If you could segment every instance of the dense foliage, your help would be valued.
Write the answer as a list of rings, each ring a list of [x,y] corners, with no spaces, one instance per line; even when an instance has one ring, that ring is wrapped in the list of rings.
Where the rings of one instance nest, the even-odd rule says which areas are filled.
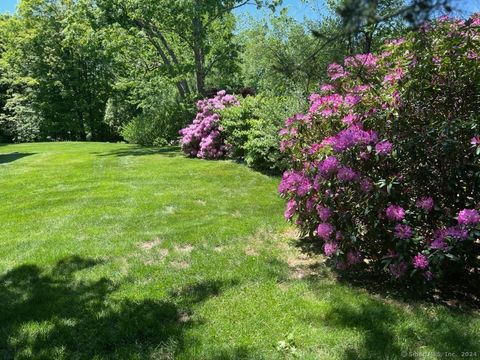
[[[475,16],[467,21],[440,19],[403,38],[387,43],[380,54],[362,54],[346,57],[343,64],[332,63],[327,69],[331,82],[321,86],[321,92],[310,97],[311,106],[307,114],[287,119],[282,147],[291,157],[291,169],[284,174],[279,190],[288,201],[285,217],[295,221],[304,234],[321,241],[325,254],[337,268],[342,270],[361,265],[386,270],[396,279],[426,281],[439,280],[454,270],[468,273],[478,268],[480,225],[480,120],[478,112],[480,105],[480,16]]]
[[[291,96],[249,96],[240,100],[240,105],[220,111],[221,119],[221,127],[229,153],[229,157],[239,161],[244,161],[249,167],[267,173],[278,174],[286,169],[286,158],[279,148],[280,137],[279,132],[283,125],[284,119],[304,110],[306,106],[303,101]]]
[[[179,134],[183,136],[180,141],[183,151],[190,156],[206,159],[216,159],[225,157],[227,153],[227,148],[224,142],[224,137],[220,128],[220,117],[216,110],[224,109],[225,107],[239,105],[236,97],[229,95],[224,91],[220,91],[214,98],[201,100],[197,104],[198,112],[192,124],[181,130]]]
[[[189,156],[207,159],[214,159],[227,158],[243,162],[254,169],[268,173],[281,173],[286,167],[285,155],[281,152],[279,147],[280,137],[279,132],[285,118],[304,109],[303,103],[292,97],[281,97],[249,96],[239,99],[231,95],[227,95],[225,91],[220,91],[214,98],[199,101],[197,105],[198,111],[193,123],[180,131],[182,148],[185,153]]]

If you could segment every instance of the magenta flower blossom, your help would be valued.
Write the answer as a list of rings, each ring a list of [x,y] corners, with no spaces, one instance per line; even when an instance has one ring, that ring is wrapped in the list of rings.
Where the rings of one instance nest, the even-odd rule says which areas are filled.
[[[373,54],[370,53],[366,54],[359,54],[345,58],[345,62],[344,60],[346,66],[355,67],[362,67],[370,70],[376,68],[378,59],[373,55]]]
[[[231,95],[227,95],[225,91],[220,91],[214,98],[197,101],[198,114],[191,124],[179,132],[182,137],[180,141],[183,151],[189,156],[207,159],[216,159],[224,157],[227,153],[227,149],[224,143],[219,126],[220,116],[213,111],[239,105],[237,99]]]
[[[373,187],[373,184],[371,180],[367,178],[365,178],[360,181],[360,188],[364,193],[368,193],[372,191]]]
[[[403,261],[401,261],[397,264],[392,264],[389,266],[389,270],[393,277],[397,279],[405,275],[405,274],[407,270],[407,264]]]
[[[416,204],[417,208],[424,210],[426,212],[428,212],[432,210],[434,205],[434,201],[432,197],[421,197],[421,198],[417,200]]]
[[[286,211],[285,210],[284,216],[286,220],[290,220],[293,216],[295,213],[297,209],[297,204],[295,200],[293,199],[292,199],[288,201]]]
[[[334,230],[333,226],[331,224],[327,223],[320,223],[317,228],[317,235],[321,238],[326,241],[330,238]]]
[[[279,186],[279,192],[284,195],[290,192],[294,193],[300,197],[304,196],[312,189],[312,185],[309,180],[302,172],[294,171],[286,171],[283,175],[282,180]]]
[[[480,144],[480,136],[474,136],[471,140],[471,144],[475,146],[479,146]]]
[[[458,215],[458,223],[462,225],[473,226],[477,225],[480,221],[480,215],[478,211],[474,209],[465,209],[461,211],[460,211]]]
[[[333,63],[328,66],[327,72],[331,79],[331,80],[335,80],[346,76],[348,75],[348,73],[344,71],[343,67],[341,65],[334,63]]]
[[[345,182],[349,182],[354,181],[358,178],[358,174],[352,169],[348,167],[342,167],[340,168],[339,168],[337,176],[340,181]]]
[[[388,83],[392,84],[399,80],[404,76],[404,72],[402,68],[397,68],[392,72],[388,74],[384,77],[384,83]]]
[[[320,174],[324,177],[327,177],[331,175],[336,171],[337,171],[339,164],[339,162],[337,158],[333,156],[329,156],[329,157],[319,163],[318,169]]]
[[[430,248],[436,250],[447,250],[448,248],[448,246],[442,238],[437,238],[433,240],[430,245]]]
[[[326,256],[330,256],[334,254],[338,249],[338,245],[335,243],[330,242],[326,242],[324,245],[324,253]]]
[[[331,138],[332,145],[334,152],[341,152],[350,148],[357,145],[365,145],[377,142],[378,137],[377,133],[371,130],[369,131],[363,130],[360,125],[354,124],[348,128],[339,132],[335,137]]]
[[[395,227],[395,229],[394,236],[399,239],[407,239],[412,237],[412,230],[410,226],[401,224],[397,224]]]
[[[331,216],[332,212],[331,209],[328,208],[321,205],[317,205],[316,209],[317,211],[317,213],[322,222],[327,222]]]
[[[405,210],[401,207],[397,205],[390,205],[386,210],[386,215],[389,220],[394,221],[401,221],[404,219],[405,215]]]
[[[420,253],[419,253],[414,257],[412,262],[414,267],[418,269],[422,269],[422,270],[427,268],[429,264],[429,262],[426,256]]]
[[[383,141],[375,145],[375,147],[376,153],[382,155],[387,155],[391,153],[392,151],[393,145],[388,141]]]
[[[323,92],[329,92],[334,90],[334,86],[329,84],[325,84],[321,86],[320,89]]]
[[[350,265],[354,265],[360,263],[362,259],[361,253],[357,251],[352,250],[347,253],[347,263]]]
[[[351,125],[358,121],[359,117],[359,116],[353,113],[350,113],[345,116],[344,116],[342,120],[345,124],[350,125]]]
[[[352,107],[356,105],[361,102],[361,97],[362,96],[349,94],[345,96],[344,103],[347,107]]]

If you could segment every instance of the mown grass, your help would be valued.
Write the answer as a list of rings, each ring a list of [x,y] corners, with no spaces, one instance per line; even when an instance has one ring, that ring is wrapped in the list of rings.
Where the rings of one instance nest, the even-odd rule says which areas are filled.
[[[0,146],[0,184],[2,204],[0,214],[0,359],[150,358],[159,359],[352,359],[411,358],[480,357],[480,315],[474,311],[458,311],[439,305],[417,302],[403,302],[370,294],[364,290],[339,283],[317,258],[308,257],[295,248],[294,234],[282,219],[283,203],[276,193],[278,180],[254,172],[238,164],[185,159],[174,149],[144,149],[120,144],[50,143]]]

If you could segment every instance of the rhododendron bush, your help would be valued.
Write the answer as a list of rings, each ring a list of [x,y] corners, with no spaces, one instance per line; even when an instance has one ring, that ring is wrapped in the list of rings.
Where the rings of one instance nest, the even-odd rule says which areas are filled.
[[[192,124],[180,131],[182,148],[185,153],[191,156],[207,159],[214,159],[223,158],[227,152],[220,126],[220,115],[216,112],[230,106],[235,106],[239,104],[237,100],[233,95],[229,95],[224,91],[220,91],[214,98],[201,100],[197,104],[198,112]]]
[[[466,22],[441,18],[402,38],[387,43],[380,54],[362,54],[345,58],[343,64],[330,64],[328,71],[331,82],[321,86],[319,93],[311,95],[309,112],[288,119],[282,133],[281,149],[290,155],[290,170],[284,173],[279,191],[288,201],[284,217],[296,222],[302,233],[320,243],[331,264],[341,270],[368,267],[389,273],[395,280],[434,282],[459,271],[478,272],[480,223],[480,16],[474,16]]]

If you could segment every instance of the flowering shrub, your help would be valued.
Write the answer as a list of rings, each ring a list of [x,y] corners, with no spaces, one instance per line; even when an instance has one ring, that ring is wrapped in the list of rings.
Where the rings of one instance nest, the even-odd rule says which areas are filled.
[[[282,97],[248,96],[239,100],[223,91],[217,94],[213,99],[203,100],[198,102],[199,111],[193,123],[180,131],[183,150],[187,155],[207,159],[229,158],[239,161],[243,161],[250,167],[263,172],[279,174],[286,168],[285,154],[281,153],[279,147],[280,136],[279,132],[286,117],[304,109],[305,105],[296,98],[288,97]]]
[[[332,83],[322,85],[319,93],[311,95],[309,112],[288,119],[282,133],[281,149],[290,155],[290,170],[284,173],[279,191],[288,200],[285,217],[296,222],[304,235],[317,239],[333,265],[342,270],[361,265],[388,272],[395,279],[403,280],[414,279],[427,282],[441,278],[451,270],[478,271],[480,227],[480,86],[480,16],[476,15],[466,22],[441,18],[404,38],[387,43],[380,54],[362,54],[346,58],[343,64],[331,64],[327,70]]]
[[[190,156],[206,159],[217,159],[225,157],[227,153],[227,149],[224,143],[222,133],[219,127],[220,117],[216,111],[223,109],[230,106],[235,106],[239,104],[237,100],[233,95],[229,95],[224,91],[220,91],[214,98],[198,101],[197,105],[198,111],[193,123],[180,131],[181,138],[180,142],[185,153]]]

